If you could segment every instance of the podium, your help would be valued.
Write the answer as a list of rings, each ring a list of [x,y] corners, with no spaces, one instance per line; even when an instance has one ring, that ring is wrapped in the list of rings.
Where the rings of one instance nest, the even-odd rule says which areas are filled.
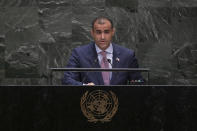
[[[197,91],[195,86],[165,86],[143,85],[136,86],[128,85],[126,86],[22,86],[0,87],[0,130],[5,131],[77,131],[81,130],[92,131],[118,131],[122,130],[127,131],[156,131],[160,130],[167,131],[174,131],[197,130],[196,120],[197,122]],[[113,92],[118,100],[118,107],[116,112],[112,117],[110,121],[102,121],[90,122],[83,112],[81,106],[81,102],[83,97],[86,92],[92,92],[97,91]]]

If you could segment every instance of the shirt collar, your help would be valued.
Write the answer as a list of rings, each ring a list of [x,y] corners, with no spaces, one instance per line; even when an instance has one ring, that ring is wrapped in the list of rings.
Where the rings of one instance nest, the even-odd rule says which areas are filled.
[[[111,42],[110,45],[105,51],[108,53],[112,54],[113,52],[113,47]],[[95,44],[95,46],[97,54],[98,54],[103,51]]]

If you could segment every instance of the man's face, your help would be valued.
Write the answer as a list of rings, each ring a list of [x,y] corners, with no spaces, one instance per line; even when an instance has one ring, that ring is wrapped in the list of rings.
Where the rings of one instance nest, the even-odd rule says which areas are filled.
[[[108,20],[104,19],[100,19],[102,20],[97,20],[94,25],[94,27],[91,31],[91,34],[94,39],[95,42],[98,47],[103,50],[107,49],[109,46],[115,31],[115,29],[113,28],[111,28],[111,24]]]

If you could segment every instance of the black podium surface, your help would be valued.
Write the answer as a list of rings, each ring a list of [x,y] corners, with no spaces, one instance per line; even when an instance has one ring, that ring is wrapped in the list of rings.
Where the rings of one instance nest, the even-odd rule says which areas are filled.
[[[94,87],[88,86],[12,86],[10,87],[0,87],[0,131],[78,131],[82,130],[91,131],[193,131],[197,130],[196,120],[197,122],[197,88],[194,86],[92,86]],[[96,91],[113,92],[118,100],[118,106],[116,112],[109,122],[98,121],[96,122],[89,122],[86,116],[83,114],[80,103],[82,98],[86,92],[93,92]]]

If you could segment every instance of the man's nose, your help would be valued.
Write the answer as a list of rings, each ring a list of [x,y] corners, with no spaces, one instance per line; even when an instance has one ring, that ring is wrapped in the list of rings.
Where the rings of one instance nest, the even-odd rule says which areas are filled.
[[[101,38],[104,39],[105,37],[104,33],[101,33]]]

